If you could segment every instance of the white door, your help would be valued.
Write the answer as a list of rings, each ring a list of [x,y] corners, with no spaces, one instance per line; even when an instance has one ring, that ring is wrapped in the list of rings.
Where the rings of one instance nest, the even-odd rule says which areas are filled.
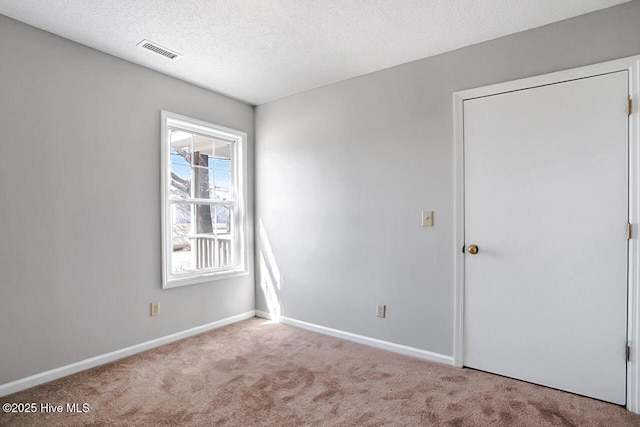
[[[626,401],[627,226],[628,216],[628,119],[626,107],[628,76],[626,71],[602,75],[464,101],[465,244],[478,246],[477,254],[465,253],[464,338],[464,365],[491,372],[620,404]]]

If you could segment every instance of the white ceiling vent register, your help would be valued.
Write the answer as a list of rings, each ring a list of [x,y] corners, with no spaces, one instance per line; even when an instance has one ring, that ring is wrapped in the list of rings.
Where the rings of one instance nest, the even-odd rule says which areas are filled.
[[[146,39],[141,40],[136,46],[141,47],[166,57],[170,59],[174,59],[182,55],[161,46],[153,42]]]

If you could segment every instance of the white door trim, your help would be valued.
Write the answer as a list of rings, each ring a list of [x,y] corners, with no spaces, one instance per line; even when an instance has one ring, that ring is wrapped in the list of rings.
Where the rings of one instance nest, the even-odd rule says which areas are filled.
[[[633,235],[629,243],[628,280],[628,310],[627,337],[631,345],[630,360],[627,364],[627,409],[636,413],[640,413],[640,278],[640,190],[640,55],[553,73],[476,88],[453,93],[454,121],[454,187],[455,191],[454,204],[454,273],[455,282],[454,295],[454,346],[453,357],[455,366],[462,367],[463,363],[464,269],[464,256],[462,249],[465,243],[464,216],[464,183],[463,104],[464,100],[578,79],[620,71],[628,71],[630,95],[633,101],[633,110],[629,120],[629,221],[633,226]]]

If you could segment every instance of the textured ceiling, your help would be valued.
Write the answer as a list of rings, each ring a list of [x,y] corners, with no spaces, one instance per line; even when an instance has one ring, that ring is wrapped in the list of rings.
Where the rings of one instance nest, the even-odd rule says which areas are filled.
[[[313,88],[498,37],[543,25],[628,1],[626,0],[223,0],[0,0],[0,13],[102,51],[253,104],[259,104]],[[180,59],[170,60],[135,46],[139,41],[146,38],[183,55]]]

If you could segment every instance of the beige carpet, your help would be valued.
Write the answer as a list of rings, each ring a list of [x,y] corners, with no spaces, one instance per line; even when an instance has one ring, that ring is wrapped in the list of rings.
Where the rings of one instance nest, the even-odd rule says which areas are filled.
[[[0,414],[0,426],[90,425],[201,426],[418,426],[424,425],[479,426],[511,425],[516,426],[605,426],[640,425],[640,416],[629,413],[622,407],[469,369],[460,369],[411,358],[256,318],[212,331],[2,398],[0,402],[32,402],[65,406],[69,403],[89,404],[89,412],[65,414]]]

